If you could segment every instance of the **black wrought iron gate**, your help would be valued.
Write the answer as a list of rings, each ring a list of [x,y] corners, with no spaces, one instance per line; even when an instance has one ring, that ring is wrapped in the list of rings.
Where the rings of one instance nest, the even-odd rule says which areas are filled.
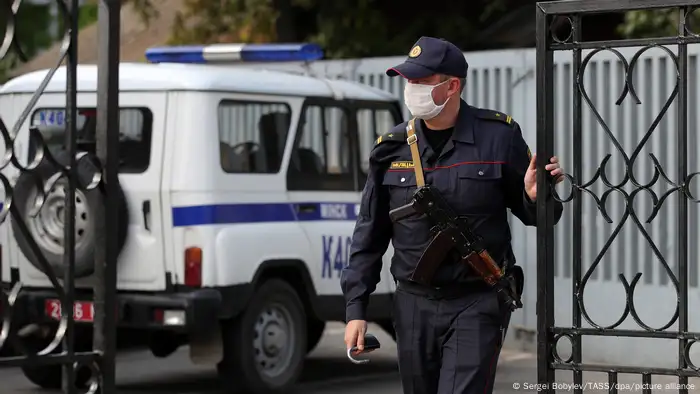
[[[120,20],[120,0],[99,0],[98,41],[97,144],[95,153],[79,152],[76,146],[76,131],[78,79],[77,50],[79,0],[53,0],[58,7],[60,24],[65,28],[60,53],[18,118],[16,110],[12,119],[0,119],[0,134],[4,148],[0,160],[0,178],[5,196],[0,214],[4,226],[12,225],[33,252],[38,266],[51,282],[50,292],[60,301],[60,318],[57,325],[27,318],[31,313],[19,269],[11,268],[11,278],[3,277],[3,287],[0,293],[0,350],[11,351],[12,355],[0,358],[0,367],[63,365],[62,380],[63,393],[78,393],[75,383],[76,371],[88,369],[92,374],[88,388],[89,392],[115,393],[115,337],[116,313],[106,311],[116,311],[117,199],[118,136],[119,132],[118,83]],[[74,283],[76,191],[83,191],[97,187],[104,196],[105,206],[95,207],[93,230],[96,236],[92,297],[94,302],[93,345],[90,351],[75,351],[75,323],[73,313],[76,294]],[[63,264],[50,264],[35,240],[27,223],[40,214],[45,195],[61,187],[65,196],[63,212]],[[63,160],[47,148],[41,128],[32,126],[30,116],[52,78],[65,81],[65,116]],[[0,18],[6,26],[0,50],[0,61],[14,55],[23,61],[27,60],[22,49],[21,37],[17,37],[17,15],[21,10],[21,0],[0,0]],[[22,205],[29,208],[22,210],[13,199],[12,167],[21,175],[32,174],[36,184],[34,198]],[[39,349],[27,345],[27,338],[48,329],[49,341]],[[15,143],[20,133],[28,129],[32,151]],[[37,168],[46,165],[54,166],[55,175],[46,179]],[[11,262],[0,260],[0,273],[9,271],[1,266]]]
[[[607,372],[609,392],[616,392],[619,374],[639,374],[640,391],[652,392],[652,375],[678,376],[677,390],[687,392],[689,377],[700,376],[699,369],[689,361],[689,347],[700,338],[700,333],[689,332],[688,281],[688,201],[697,202],[688,188],[695,174],[688,174],[688,135],[698,130],[688,130],[688,114],[698,110],[688,107],[688,71],[689,67],[688,44],[700,42],[700,37],[688,28],[688,17],[700,1],[660,0],[576,0],[537,3],[537,151],[540,168],[554,153],[554,139],[556,133],[573,133],[573,168],[567,177],[572,186],[569,197],[552,193],[557,200],[571,203],[573,222],[571,244],[572,252],[571,271],[573,294],[572,327],[555,326],[553,202],[538,199],[537,327],[538,351],[538,382],[543,391],[554,392],[555,370],[573,370],[574,383],[573,392],[585,391],[583,371]],[[677,304],[668,307],[677,308],[672,321],[658,329],[647,326],[639,318],[632,299],[639,273],[630,282],[620,273],[620,286],[624,286],[627,305],[619,322],[606,327],[596,324],[588,316],[582,302],[583,289],[591,272],[584,272],[582,258],[582,238],[590,236],[592,229],[583,228],[582,199],[593,198],[599,214],[606,217],[605,199],[611,191],[624,195],[625,203],[622,221],[629,221],[648,243],[650,253],[658,254],[658,250],[641,223],[652,218],[664,201],[675,198],[677,220],[676,233],[668,236],[675,238],[677,276],[662,257],[658,259],[664,266],[677,293]],[[642,53],[652,48],[660,48],[666,51],[672,67],[677,68],[677,83],[669,98],[650,126],[642,125],[634,139],[639,141],[633,152],[624,152],[613,126],[606,125],[599,108],[594,108],[583,84],[583,75],[591,57],[602,51],[611,51],[624,66],[624,89],[617,105],[626,99],[641,104],[634,85],[632,75]],[[582,41],[581,18],[592,14],[673,7],[678,13],[678,35],[661,38],[590,42]],[[617,365],[595,365],[582,362],[582,339],[586,336],[603,336],[670,339],[677,340],[677,368],[648,368]],[[632,167],[640,152],[673,100],[677,100],[677,126],[667,127],[666,134],[675,133],[677,181],[670,180],[656,158],[652,156],[654,175],[649,183],[643,184],[636,178]],[[624,160],[625,173],[621,182],[614,185],[605,171],[606,163],[593,163],[581,154],[582,138],[582,107],[588,105],[605,132],[604,138]],[[554,130],[554,51],[573,50],[572,75],[572,123],[563,130]],[[649,218],[638,217],[631,202],[640,191],[653,195],[652,185],[665,181],[672,186],[665,196],[653,196],[653,213]],[[571,24],[571,33],[568,37],[552,36],[552,25],[555,19]],[[572,344],[571,356],[566,358],[557,356],[555,349],[557,341],[566,337]],[[583,164],[599,167],[591,180],[583,179]],[[617,329],[626,318],[635,319],[640,329]],[[642,47],[630,58],[624,57],[617,47]],[[589,187],[596,182],[602,182],[606,191],[603,196],[596,196]],[[615,232],[592,265],[592,270],[615,238]],[[538,187],[547,187],[546,174],[539,174]],[[668,331],[669,327],[677,322],[678,330]],[[583,320],[587,321],[592,328],[582,327]]]

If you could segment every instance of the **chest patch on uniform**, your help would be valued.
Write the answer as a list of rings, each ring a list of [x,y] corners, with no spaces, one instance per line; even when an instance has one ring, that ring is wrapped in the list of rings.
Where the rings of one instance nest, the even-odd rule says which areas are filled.
[[[391,163],[390,168],[393,169],[405,169],[414,168],[414,163],[411,161],[396,161]]]

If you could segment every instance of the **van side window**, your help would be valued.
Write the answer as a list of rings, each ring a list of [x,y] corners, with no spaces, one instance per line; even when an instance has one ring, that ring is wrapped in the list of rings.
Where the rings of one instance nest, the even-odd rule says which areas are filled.
[[[148,108],[120,108],[119,131],[119,156],[120,160],[119,173],[143,173],[148,169],[150,162],[152,122],[153,115]],[[64,149],[65,143],[66,112],[64,108],[39,108],[32,114],[32,125],[37,126],[49,150],[54,154]],[[94,154],[96,150],[96,118],[97,112],[95,108],[77,108],[76,128],[77,132],[76,141],[78,149]],[[31,140],[29,147],[29,159],[33,159],[37,150],[36,141]]]
[[[288,189],[293,190],[354,190],[353,181],[353,172],[351,154],[351,144],[349,136],[349,125],[346,111],[339,107],[331,106],[309,105],[304,108],[297,133],[296,142],[290,161],[288,173]]]
[[[386,109],[358,109],[357,112],[360,161],[361,170],[366,175],[369,169],[369,156],[377,138],[381,135],[389,132],[392,128],[398,124],[390,110]]]
[[[280,171],[282,159],[291,121],[290,108],[287,104],[281,103],[224,100],[219,104],[218,113],[220,161],[223,170],[227,173],[276,173]]]

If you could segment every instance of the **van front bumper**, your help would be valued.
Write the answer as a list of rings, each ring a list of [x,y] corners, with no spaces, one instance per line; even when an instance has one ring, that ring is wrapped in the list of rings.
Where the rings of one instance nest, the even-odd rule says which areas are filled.
[[[119,292],[116,296],[116,311],[118,327],[125,328],[172,331],[187,334],[191,337],[201,338],[214,333],[218,330],[221,301],[221,295],[218,290],[210,289],[199,289],[186,292],[166,293],[141,293]],[[57,296],[54,291],[45,289],[23,289],[20,293],[14,309],[14,315],[25,324],[36,323],[57,323],[56,314],[52,316],[49,306],[52,300],[56,300]],[[81,303],[82,309],[92,305],[92,295],[77,293],[75,299],[75,304]],[[76,319],[76,324],[91,324],[90,319]],[[85,316],[84,310],[80,315]]]

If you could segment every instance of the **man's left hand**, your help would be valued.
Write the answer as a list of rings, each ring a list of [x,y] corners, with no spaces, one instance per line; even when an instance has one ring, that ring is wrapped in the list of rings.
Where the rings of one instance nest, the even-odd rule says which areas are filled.
[[[525,191],[532,202],[536,201],[537,195],[537,178],[536,155],[533,155],[532,157],[524,178],[524,183]],[[548,171],[555,180],[555,184],[564,180],[563,171],[560,166],[558,158],[555,156],[550,159],[550,164],[545,165],[545,170]]]

